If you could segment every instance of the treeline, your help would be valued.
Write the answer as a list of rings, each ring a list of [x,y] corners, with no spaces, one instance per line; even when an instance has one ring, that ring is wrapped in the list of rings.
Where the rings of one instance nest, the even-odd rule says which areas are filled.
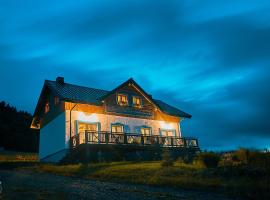
[[[30,129],[30,125],[32,120],[32,116],[30,113],[23,111],[17,111],[17,109],[3,101],[0,104],[0,148],[2,147],[6,150],[18,151],[33,152],[38,152],[39,140],[39,131],[37,130]]]

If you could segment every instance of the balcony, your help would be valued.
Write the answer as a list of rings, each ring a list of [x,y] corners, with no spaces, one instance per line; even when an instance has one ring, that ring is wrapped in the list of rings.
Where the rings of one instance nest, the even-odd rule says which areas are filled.
[[[71,139],[71,148],[75,148],[81,144],[102,144],[107,145],[105,144],[118,145],[126,145],[133,146],[131,145],[140,146],[151,146],[168,147],[191,148],[199,148],[198,141],[196,138],[186,137],[170,137],[154,135],[148,136],[144,136],[139,134],[123,133],[114,133],[101,131],[97,132],[89,131],[86,130],[84,133],[80,133],[76,135],[74,135]]]

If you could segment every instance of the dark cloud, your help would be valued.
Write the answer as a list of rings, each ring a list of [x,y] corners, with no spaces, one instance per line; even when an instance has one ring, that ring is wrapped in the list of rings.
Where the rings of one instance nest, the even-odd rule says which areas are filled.
[[[125,1],[86,2],[77,0],[61,2],[49,1],[44,3],[32,1],[6,1],[0,4],[0,99],[8,101],[19,108],[33,112],[37,100],[43,83],[44,79],[53,79],[60,75],[65,77],[66,81],[77,84],[100,88],[109,90],[131,77],[135,78],[141,86],[155,97],[168,102],[193,115],[192,119],[183,121],[183,134],[187,136],[198,136],[203,147],[220,149],[241,146],[269,147],[270,139],[270,129],[267,115],[270,99],[269,89],[270,81],[270,45],[269,2],[257,3],[253,1],[242,1],[229,3],[225,1],[214,3],[208,0],[201,3],[189,1],[134,1],[127,4]]]

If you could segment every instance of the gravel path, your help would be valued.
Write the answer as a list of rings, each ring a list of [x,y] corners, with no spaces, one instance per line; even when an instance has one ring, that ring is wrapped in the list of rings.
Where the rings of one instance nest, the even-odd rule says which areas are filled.
[[[41,173],[19,170],[0,170],[0,180],[3,184],[3,193],[0,195],[0,199],[21,199],[25,200],[32,199],[76,199],[103,199],[116,200],[127,199],[131,200],[154,199],[177,199],[190,200],[194,199],[203,200],[214,200],[218,199],[225,200],[229,199],[220,194],[214,193],[185,190],[177,190],[169,188],[141,185],[125,184],[105,182],[60,176],[46,173]]]

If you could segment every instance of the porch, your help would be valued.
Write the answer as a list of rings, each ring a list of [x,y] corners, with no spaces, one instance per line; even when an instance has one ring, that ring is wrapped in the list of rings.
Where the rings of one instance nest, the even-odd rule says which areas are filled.
[[[75,135],[71,137],[71,149],[75,148],[82,144],[88,144],[113,145],[136,146],[151,146],[166,147],[193,148],[198,149],[199,147],[197,139],[192,137],[179,137],[169,136],[149,135],[145,135],[130,133],[122,133],[124,132],[115,133],[103,131],[92,131],[86,130],[84,133],[82,132]]]

